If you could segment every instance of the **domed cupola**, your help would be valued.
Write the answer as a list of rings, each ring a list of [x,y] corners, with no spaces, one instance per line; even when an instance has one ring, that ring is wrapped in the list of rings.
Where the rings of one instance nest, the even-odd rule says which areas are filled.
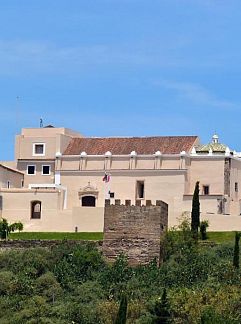
[[[214,154],[225,154],[228,150],[230,153],[230,150],[227,145],[224,144],[219,142],[219,136],[216,134],[215,133],[212,137],[212,141],[210,143],[198,146],[196,150],[197,153],[201,153],[205,154],[205,153],[207,154],[211,152]]]
[[[216,134],[214,134],[212,138],[212,143],[214,144],[218,144],[219,142],[219,136]]]

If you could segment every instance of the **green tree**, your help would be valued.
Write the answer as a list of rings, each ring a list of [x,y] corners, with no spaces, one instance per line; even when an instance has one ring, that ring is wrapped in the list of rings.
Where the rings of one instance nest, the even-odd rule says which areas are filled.
[[[21,222],[17,222],[12,224],[9,224],[7,220],[5,218],[1,218],[3,219],[0,222],[0,238],[3,239],[7,239],[9,233],[16,231],[16,230],[21,231],[23,230],[23,224]]]
[[[200,222],[200,229],[201,239],[203,240],[207,240],[207,229],[209,225],[208,221],[206,220],[204,220]]]
[[[235,268],[239,268],[239,242],[241,235],[241,233],[237,232],[235,234],[235,243],[234,247],[233,260],[233,265]]]
[[[128,304],[126,295],[124,294],[122,294],[119,308],[115,322],[115,324],[125,324],[127,319],[127,308]]]
[[[166,288],[164,288],[162,295],[162,297],[157,300],[152,311],[151,312],[153,316],[153,320],[152,323],[155,324],[165,324],[170,323],[170,317],[169,304],[168,302]]]
[[[199,192],[199,181],[197,181],[195,186],[194,195],[193,193],[192,207],[191,220],[191,224],[192,234],[195,241],[198,241],[198,231],[200,224],[200,211]]]

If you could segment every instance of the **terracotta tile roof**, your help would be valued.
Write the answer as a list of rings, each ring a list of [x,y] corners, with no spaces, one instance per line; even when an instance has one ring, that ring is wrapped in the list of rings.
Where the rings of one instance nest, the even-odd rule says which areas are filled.
[[[157,150],[165,154],[178,154],[182,151],[190,152],[193,146],[197,144],[198,138],[197,136],[161,136],[157,137],[124,137],[102,138],[73,138],[70,142],[63,155],[78,155],[82,152],[85,152],[90,155],[100,155],[104,154],[109,150],[112,154],[119,155],[124,155],[129,154],[133,151],[135,151],[139,154],[154,154]]]

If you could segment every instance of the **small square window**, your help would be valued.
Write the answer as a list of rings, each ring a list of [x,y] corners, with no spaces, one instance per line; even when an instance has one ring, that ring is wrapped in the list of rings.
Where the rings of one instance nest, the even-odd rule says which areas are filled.
[[[36,168],[35,165],[28,165],[27,170],[27,174],[30,175],[35,175]]]
[[[43,165],[42,168],[42,174],[45,175],[50,175],[50,166],[48,165]]]
[[[203,188],[203,194],[205,195],[209,195],[209,186],[208,185],[204,185]]]
[[[33,155],[44,155],[45,153],[45,144],[41,143],[36,143],[38,144],[34,144],[33,149]]]

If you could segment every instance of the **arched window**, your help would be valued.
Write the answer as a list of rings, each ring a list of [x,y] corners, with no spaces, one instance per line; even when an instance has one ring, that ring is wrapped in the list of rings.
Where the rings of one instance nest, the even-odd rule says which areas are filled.
[[[85,207],[95,207],[96,205],[96,197],[92,196],[83,196],[82,199],[82,206]]]
[[[41,201],[32,201],[31,204],[31,218],[34,219],[40,219],[41,217]]]

